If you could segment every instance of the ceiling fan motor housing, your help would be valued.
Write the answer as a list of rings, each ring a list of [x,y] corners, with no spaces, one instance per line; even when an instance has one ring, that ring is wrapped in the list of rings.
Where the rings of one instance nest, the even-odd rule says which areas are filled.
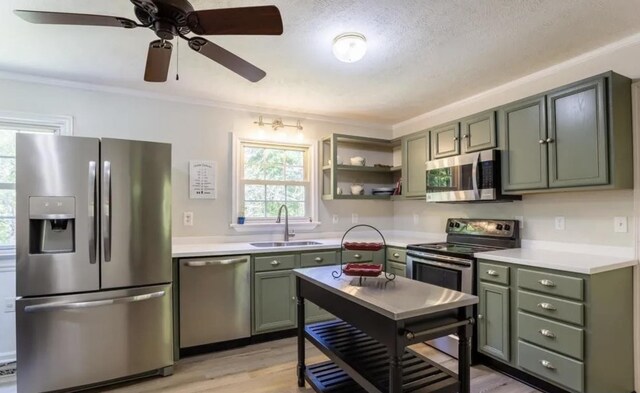
[[[134,11],[136,16],[142,24],[147,25],[154,31],[159,38],[167,40],[173,39],[173,37],[179,34],[185,35],[190,32],[187,22],[187,15],[195,10],[187,0],[130,0],[134,5]]]

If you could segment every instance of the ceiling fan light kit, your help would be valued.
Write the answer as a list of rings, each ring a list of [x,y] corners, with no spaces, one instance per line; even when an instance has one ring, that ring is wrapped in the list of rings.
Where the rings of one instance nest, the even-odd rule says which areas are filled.
[[[278,8],[272,5],[264,6],[202,10],[196,11],[187,0],[131,0],[134,6],[134,12],[140,23],[126,18],[108,16],[24,10],[14,10],[15,14],[27,22],[42,24],[99,26],[133,28],[141,27],[153,30],[160,39],[150,43],[148,51],[144,80],[150,82],[166,82],[173,45],[168,41],[177,36],[186,40],[191,49],[218,63],[252,82],[256,82],[267,76],[264,71],[225,49],[202,37],[188,37],[190,33],[201,35],[281,35],[283,31],[282,19]]]
[[[336,58],[342,62],[351,63],[356,62],[362,59],[366,53],[367,47],[366,37],[360,33],[351,32],[338,35],[333,42],[333,53]]]

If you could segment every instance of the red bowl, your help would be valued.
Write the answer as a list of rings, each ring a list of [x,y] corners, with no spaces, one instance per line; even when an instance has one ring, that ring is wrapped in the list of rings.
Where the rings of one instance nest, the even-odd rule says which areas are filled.
[[[361,251],[376,251],[380,250],[385,246],[381,243],[371,242],[345,242],[343,245],[344,248],[348,250]]]
[[[348,276],[358,276],[375,277],[379,276],[382,271],[382,265],[376,264],[349,263],[348,263],[347,263],[343,269],[343,273]]]

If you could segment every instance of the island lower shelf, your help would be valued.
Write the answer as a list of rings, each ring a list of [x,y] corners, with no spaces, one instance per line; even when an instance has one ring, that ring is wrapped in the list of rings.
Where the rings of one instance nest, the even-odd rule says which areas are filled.
[[[318,392],[346,393],[363,392],[387,392],[389,383],[389,355],[386,347],[360,330],[341,320],[334,320],[305,326],[305,337],[326,355],[331,360],[308,366],[305,371],[305,380]],[[410,349],[406,349],[402,358],[402,392],[428,393],[451,393],[458,392],[460,387],[457,375],[451,371],[426,359]]]

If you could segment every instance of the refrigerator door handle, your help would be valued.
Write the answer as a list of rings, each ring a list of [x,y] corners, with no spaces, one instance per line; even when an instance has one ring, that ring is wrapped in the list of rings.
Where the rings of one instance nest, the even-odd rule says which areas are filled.
[[[125,303],[130,303],[144,301],[162,297],[166,294],[166,291],[162,290],[146,294],[122,297],[101,300],[64,303],[54,303],[26,306],[24,311],[28,313],[50,311],[72,310],[79,309]]]
[[[96,225],[96,161],[89,161],[89,179],[88,200],[89,236],[89,264],[96,264],[96,255],[97,251],[96,234],[97,230]]]
[[[104,161],[103,176],[103,218],[102,222],[103,228],[103,235],[104,261],[107,262],[111,261],[111,232],[112,228],[111,187],[111,161]]]

